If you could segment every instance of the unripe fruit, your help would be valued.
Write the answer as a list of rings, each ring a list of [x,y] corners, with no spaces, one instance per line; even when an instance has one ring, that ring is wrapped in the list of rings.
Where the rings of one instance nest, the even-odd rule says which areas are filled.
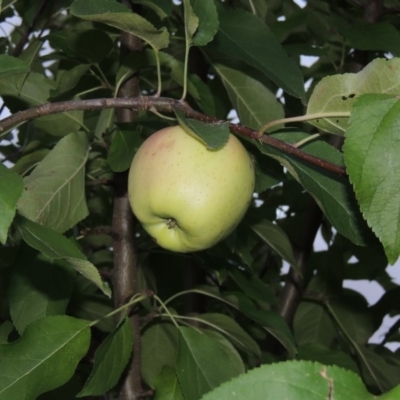
[[[255,176],[252,162],[246,150],[237,138],[231,134],[225,146],[218,150],[210,150],[196,138],[188,134],[179,125],[160,130],[149,137],[141,146],[133,159],[129,175],[129,200],[134,213],[144,228],[161,247],[178,252],[191,252],[209,248],[228,235],[238,225],[250,204],[254,188]]]

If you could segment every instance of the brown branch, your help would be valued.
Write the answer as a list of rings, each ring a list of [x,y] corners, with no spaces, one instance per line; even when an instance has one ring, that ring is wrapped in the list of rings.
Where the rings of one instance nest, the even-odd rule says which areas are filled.
[[[136,220],[131,209],[128,196],[128,172],[114,173],[114,203],[112,223],[113,231],[117,234],[113,238],[114,261],[113,276],[113,284],[115,300],[115,306],[118,307],[127,302],[132,296],[138,292],[138,260],[135,242]],[[133,331],[133,348],[132,355],[123,379],[119,399],[124,400],[137,400],[143,398],[143,392],[141,374],[141,347],[140,324],[138,308],[134,307],[130,319]],[[126,32],[122,32],[120,38],[120,62],[128,53],[140,51],[142,47],[142,41],[135,36]],[[134,76],[122,83],[117,96],[122,99],[134,97],[140,95],[139,82],[138,76]],[[117,122],[126,124],[134,122],[137,116],[137,111],[133,108],[120,108],[117,113]],[[131,8],[130,1],[123,0],[124,4]]]
[[[175,108],[180,109],[187,117],[199,120],[205,122],[222,122],[221,120],[201,113],[192,109],[187,103],[171,98],[140,96],[142,97],[122,98],[104,98],[84,100],[75,100],[45,104],[18,112],[0,121],[0,134],[24,122],[47,115],[64,112],[79,110],[90,110],[110,108],[134,110],[139,111],[149,111],[153,108],[160,112],[173,113]],[[344,168],[307,153],[289,144],[268,135],[263,135],[259,140],[263,143],[327,171],[340,175],[347,175]],[[244,137],[252,139],[258,139],[259,132],[239,124],[235,124],[231,123],[229,127],[232,132]]]

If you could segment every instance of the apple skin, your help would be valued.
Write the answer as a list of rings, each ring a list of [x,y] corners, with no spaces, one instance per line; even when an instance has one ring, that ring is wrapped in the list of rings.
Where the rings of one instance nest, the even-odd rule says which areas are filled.
[[[254,189],[255,177],[253,164],[246,150],[237,138],[231,134],[225,146],[218,150],[208,150],[205,145],[178,126],[173,126],[161,130],[153,134],[144,142],[135,155],[130,168],[128,188],[129,199],[133,212],[144,228],[162,248],[181,253],[198,251],[211,247],[232,232],[244,215],[251,201]]]

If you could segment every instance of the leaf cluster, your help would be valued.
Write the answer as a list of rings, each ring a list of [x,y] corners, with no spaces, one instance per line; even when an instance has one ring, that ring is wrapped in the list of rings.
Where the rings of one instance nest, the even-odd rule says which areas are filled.
[[[4,0],[0,2],[0,23],[6,35],[0,38],[0,89],[2,117],[46,103],[116,97],[122,84],[133,77],[139,78],[141,95],[151,104],[152,96],[185,100],[192,114],[176,109],[171,122],[154,107],[140,112],[133,123],[118,124],[114,108],[65,111],[23,121],[11,130],[0,130],[0,396],[0,400],[69,399],[108,395],[117,398],[136,334],[141,336],[141,370],[136,372],[143,380],[148,398],[159,400],[228,399],[233,391],[241,398],[342,399],[396,399],[400,385],[400,353],[386,344],[399,341],[398,324],[393,325],[376,344],[370,340],[387,316],[398,317],[399,286],[389,276],[388,264],[395,264],[400,254],[400,215],[398,137],[400,77],[399,18],[384,1],[379,20],[367,23],[361,2],[309,0],[303,8],[289,0],[185,0],[179,5],[169,0],[132,0],[132,9],[115,0],[61,0],[38,5],[37,0]],[[114,174],[126,172],[139,145],[157,129],[179,123],[213,150],[225,144],[229,128],[240,133],[242,125],[266,135],[323,162],[320,167],[261,140],[240,137],[254,162],[257,177],[254,198],[244,219],[230,237],[208,250],[187,255],[174,254],[158,247],[138,224],[135,234],[139,273],[138,290],[124,306],[115,309],[112,273],[114,261],[112,221],[115,194]],[[346,281],[376,281],[384,295],[371,306],[360,292],[347,288]],[[122,56],[120,50],[121,31],[141,38],[143,49]],[[325,161],[345,169],[347,175],[337,175],[323,168]],[[140,319],[140,332],[134,332],[130,322],[132,306]],[[294,280],[301,292],[293,302],[287,292]],[[194,117],[203,114],[225,123],[205,124]],[[302,64],[303,56],[317,57],[311,67]],[[365,68],[356,73],[354,65],[361,56]]]

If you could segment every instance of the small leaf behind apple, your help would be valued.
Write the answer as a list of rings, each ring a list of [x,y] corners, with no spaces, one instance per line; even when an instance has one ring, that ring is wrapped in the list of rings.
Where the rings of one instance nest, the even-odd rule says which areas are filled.
[[[186,132],[201,141],[208,149],[213,150],[218,150],[222,148],[228,141],[230,133],[229,128],[229,122],[206,123],[199,121],[191,119],[186,118],[182,111],[175,108],[174,110],[180,125]]]

